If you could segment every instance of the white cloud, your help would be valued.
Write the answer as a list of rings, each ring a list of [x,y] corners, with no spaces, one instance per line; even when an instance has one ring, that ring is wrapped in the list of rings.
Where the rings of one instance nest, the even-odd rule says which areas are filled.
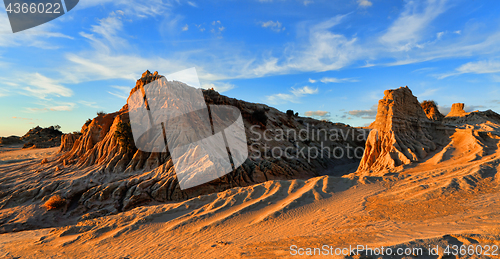
[[[367,0],[358,0],[358,5],[361,7],[368,7],[372,6],[372,2],[371,2]]]
[[[450,76],[458,75],[468,73],[479,74],[483,74],[500,73],[500,62],[496,61],[488,60],[490,61],[485,61],[471,62],[464,64],[456,69],[454,72],[438,75],[438,79],[443,79]]]
[[[126,86],[120,86],[112,85],[111,87],[116,89],[119,91],[108,91],[108,93],[112,95],[121,99],[127,99],[131,90],[131,88]]]
[[[419,1],[407,1],[404,11],[400,15],[388,29],[384,35],[380,37],[380,42],[390,47],[392,51],[408,51],[416,47],[420,47],[419,43],[422,39],[428,30],[430,23],[446,10],[446,0],[428,0],[423,4]]]
[[[307,94],[314,94],[318,93],[318,89],[313,89],[308,86],[304,86],[303,88],[294,89],[293,87],[291,92],[296,96],[300,97]]]
[[[420,98],[423,97],[428,97],[433,96],[436,92],[440,90],[439,88],[435,88],[431,89],[426,89],[424,92],[416,94],[414,95]]]
[[[96,102],[93,102],[81,100],[77,102],[79,103],[86,106],[93,108],[100,108],[99,104],[98,106]]]
[[[322,111],[318,110],[319,111],[307,111],[303,114],[306,116],[311,117],[322,117],[320,118],[325,119],[331,116],[331,113],[326,111]]]
[[[348,111],[347,114],[357,117],[361,117],[363,119],[375,119],[377,112],[378,107],[377,105],[373,105],[369,110],[356,110]]]
[[[118,35],[122,34],[123,24],[120,16],[113,12],[106,18],[101,19],[98,21],[98,25],[91,25],[91,31],[94,34],[89,34],[84,32],[80,32],[80,35],[90,40],[90,41],[94,48],[109,52],[111,45],[114,49],[119,48],[123,48],[128,46],[128,42]]]
[[[23,88],[26,92],[35,97],[43,99],[50,95],[59,96],[69,97],[73,95],[73,91],[72,90],[61,85],[55,80],[49,78],[37,73],[31,75],[24,79],[28,86]]]
[[[199,6],[197,4],[191,1],[187,1],[187,2],[190,6],[198,8],[197,7]]]
[[[189,27],[186,23],[186,25],[182,27],[182,31],[188,31],[189,29]]]
[[[36,47],[44,49],[55,49],[59,48],[59,44],[55,43],[52,41],[49,42],[48,39],[53,38],[59,38],[74,39],[74,38],[64,34],[53,31],[56,29],[54,25],[50,23],[46,23],[42,25],[23,31],[14,34],[11,29],[7,14],[0,11],[0,47],[10,47],[19,46],[28,47],[26,46]]]
[[[275,57],[271,57],[263,61],[260,65],[249,71],[253,77],[258,77],[271,74],[285,74],[294,71],[311,71],[320,72],[340,69],[350,64],[361,56],[362,53],[368,52],[368,50],[356,44],[357,38],[348,39],[343,35],[332,33],[331,29],[338,24],[344,19],[345,15],[338,15],[328,20],[308,27],[306,39],[308,41],[298,47],[293,46],[286,50],[284,57],[280,59]]]
[[[358,82],[358,80],[351,78],[339,78],[325,77],[320,80],[323,83],[334,83],[351,82]]]
[[[202,84],[202,88],[207,89],[215,88],[213,89],[215,90],[220,93],[228,91],[235,88],[236,87],[232,84],[228,83],[216,82],[218,83],[210,83]]]
[[[304,87],[296,89],[292,87],[290,91],[290,93],[280,93],[268,96],[266,96],[267,101],[271,104],[280,104],[288,102],[297,103],[298,103],[300,98],[306,95],[309,95],[318,93],[318,88],[314,89],[309,87],[310,86],[304,86]]]
[[[57,102],[56,101],[55,106],[53,102],[50,103],[43,103],[39,104],[44,107],[42,108],[26,108],[27,113],[28,112],[40,112],[59,111],[71,111],[75,108],[76,104],[75,103],[63,102]]]
[[[314,83],[315,83],[318,81],[310,78],[309,79],[308,81],[313,84]]]
[[[270,20],[271,21],[264,22],[260,22],[261,26],[264,28],[268,28],[275,32],[280,32],[286,30],[284,29],[286,28],[281,25],[283,24],[278,21],[275,22]]]

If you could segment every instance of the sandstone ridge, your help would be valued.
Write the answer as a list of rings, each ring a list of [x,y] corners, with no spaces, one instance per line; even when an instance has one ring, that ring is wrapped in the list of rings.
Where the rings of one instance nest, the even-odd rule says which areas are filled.
[[[251,103],[224,96],[213,90],[203,90],[203,95],[207,104],[235,106],[241,111],[248,143],[249,157],[243,164],[230,173],[208,183],[182,191],[177,180],[170,153],[143,152],[130,145],[131,134],[130,130],[128,106],[126,105],[117,112],[99,115],[83,125],[80,133],[63,135],[58,155],[38,164],[23,168],[32,171],[23,181],[26,185],[4,181],[0,195],[0,208],[15,207],[31,201],[42,203],[54,195],[59,195],[68,201],[64,219],[81,220],[113,214],[147,204],[172,201],[181,201],[204,194],[223,191],[235,187],[247,186],[271,180],[305,179],[324,174],[341,174],[354,172],[360,160],[344,157],[339,159],[319,156],[313,160],[302,156],[295,150],[323,146],[346,148],[364,147],[367,130],[353,128],[347,125],[297,116],[290,116],[264,104]],[[30,228],[38,224],[37,219],[45,217],[49,212],[40,212],[29,225],[18,225],[15,220],[0,227],[0,232]],[[137,82],[131,93],[139,90],[145,85],[162,77],[157,72],[153,73],[146,71]],[[321,132],[320,136],[286,135],[287,130],[294,132]],[[333,139],[327,136],[332,129],[345,134],[346,138]],[[274,157],[273,155],[287,152],[287,156]],[[60,223],[42,223],[47,226]]]
[[[371,131],[368,137],[364,154],[358,169],[357,175],[383,175],[387,173],[403,170],[404,166],[414,163],[422,163],[435,164],[447,161],[459,161],[468,162],[479,159],[490,154],[498,148],[500,115],[490,110],[483,112],[478,111],[467,113],[463,110],[465,104],[461,103],[453,104],[451,112],[444,118],[439,112],[434,102],[425,100],[421,105],[408,87],[401,87],[394,90],[386,90],[384,98],[379,101],[378,110],[375,122],[370,125]]]

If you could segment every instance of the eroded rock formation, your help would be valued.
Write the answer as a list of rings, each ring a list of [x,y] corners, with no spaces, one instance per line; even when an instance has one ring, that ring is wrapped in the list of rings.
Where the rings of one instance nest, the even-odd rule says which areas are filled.
[[[463,103],[453,103],[450,112],[445,116],[448,117],[463,117],[467,115],[468,113],[464,111],[465,104]]]
[[[38,126],[31,129],[24,135],[22,137],[12,136],[4,138],[0,138],[0,144],[7,145],[20,144],[24,144],[23,148],[45,148],[56,147],[60,145],[62,132],[57,128],[53,126],[48,127],[44,128]]]
[[[426,157],[427,153],[436,149],[435,136],[433,129],[435,125],[427,116],[416,97],[412,93],[408,87],[401,87],[394,90],[386,90],[384,93],[384,98],[379,101],[378,109],[376,120],[369,126],[372,130],[369,135],[367,141],[364,154],[359,167],[358,171],[378,171],[403,165],[418,161]]]
[[[36,183],[25,186],[15,186],[9,181],[4,181],[0,195],[0,209],[18,205],[28,201],[44,201],[53,195],[59,195],[68,201],[66,217],[78,217],[86,219],[115,213],[148,203],[183,200],[203,194],[221,191],[238,186],[246,186],[270,180],[278,180],[308,178],[327,173],[343,173],[347,165],[355,169],[362,154],[354,154],[354,148],[363,148],[369,131],[362,129],[358,129],[342,124],[289,115],[262,104],[250,103],[224,96],[213,90],[202,90],[207,104],[230,105],[237,107],[241,111],[247,138],[249,157],[243,164],[230,173],[208,183],[186,190],[180,189],[169,152],[158,153],[141,151],[129,146],[126,136],[130,134],[129,114],[127,105],[117,112],[100,115],[84,124],[80,134],[69,134],[63,136],[59,154],[40,165],[40,161],[31,168],[23,169],[32,171],[25,182]],[[153,73],[146,71],[131,92],[140,91],[141,87],[161,77],[157,72]],[[13,223],[4,225],[3,231],[27,228]],[[352,152],[339,157],[333,157],[335,148]],[[43,217],[46,212],[42,212],[38,217]],[[319,151],[308,154],[308,150]]]
[[[444,117],[438,109],[438,108],[435,102],[433,101],[423,101],[421,104],[422,108],[424,111],[428,119],[434,121],[439,121],[443,120]]]
[[[500,115],[490,110],[482,112],[478,111],[467,113],[463,110],[464,103],[454,103],[450,114],[443,118],[433,101],[424,101],[421,105],[408,87],[402,87],[394,90],[386,90],[384,98],[379,101],[378,111],[375,122],[370,125],[371,130],[366,145],[365,152],[356,175],[383,175],[388,172],[405,170],[402,166],[417,162],[425,162],[431,166],[448,161],[454,161],[467,162],[474,161],[488,155],[499,147],[498,140],[500,136]]]

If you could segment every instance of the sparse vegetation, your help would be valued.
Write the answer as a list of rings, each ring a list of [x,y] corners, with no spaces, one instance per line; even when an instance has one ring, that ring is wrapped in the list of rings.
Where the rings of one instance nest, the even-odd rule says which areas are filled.
[[[127,152],[133,151],[137,150],[136,149],[134,142],[132,131],[131,127],[130,122],[124,123],[126,122],[120,122],[117,124],[117,128],[115,132],[114,131],[114,136],[118,141],[121,146],[126,149]]]
[[[106,115],[107,113],[101,110],[102,111],[98,111],[97,113],[97,116]]]
[[[86,126],[90,125],[90,124],[92,121],[93,120],[89,118],[88,120],[87,118],[87,121],[85,123]]]
[[[59,209],[65,206],[66,204],[66,200],[64,199],[59,195],[54,195],[56,196],[53,196],[46,201],[43,206],[48,210],[54,210]]]
[[[287,110],[286,113],[288,117],[292,117],[294,115],[294,111],[292,110]]]

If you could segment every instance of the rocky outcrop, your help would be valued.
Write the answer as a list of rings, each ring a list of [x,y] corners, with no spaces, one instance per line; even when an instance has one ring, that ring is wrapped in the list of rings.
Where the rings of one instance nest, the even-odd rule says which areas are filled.
[[[128,105],[115,113],[102,114],[87,122],[82,128],[81,135],[68,134],[63,136],[59,155],[51,158],[40,167],[40,161],[32,169],[34,173],[26,177],[38,178],[25,181],[38,184],[26,186],[10,186],[8,182],[3,183],[1,187],[4,192],[0,194],[0,208],[28,201],[43,201],[50,196],[59,195],[69,201],[68,217],[75,216],[85,219],[115,213],[149,203],[184,200],[204,194],[222,191],[234,187],[252,185],[270,180],[303,179],[325,174],[341,173],[352,165],[354,170],[361,157],[368,130],[353,128],[347,125],[316,120],[311,118],[291,116],[263,104],[250,103],[224,96],[213,90],[203,90],[204,101],[209,105],[230,105],[236,107],[241,111],[248,145],[248,159],[232,172],[208,183],[186,190],[180,188],[169,152],[143,152],[127,145],[132,137],[127,134],[130,130]],[[131,92],[140,91],[142,86],[160,78],[157,72],[153,73],[146,71]],[[342,150],[345,154],[339,155]]]
[[[38,126],[33,128],[27,132],[24,136],[19,139],[25,143],[23,148],[45,148],[56,147],[60,145],[61,141],[61,135],[63,134],[57,127],[51,126],[46,128],[42,128]]]
[[[463,103],[456,103],[452,104],[451,110],[446,116],[447,118],[452,117],[463,117],[467,115],[468,113],[464,111],[465,104]]]
[[[56,147],[60,145],[61,141],[61,135],[63,134],[59,129],[52,126],[46,128],[42,128],[38,126],[31,129],[22,137],[12,136],[5,138],[0,138],[0,144],[6,145],[19,144],[24,144],[23,148],[45,148]]]
[[[424,111],[428,119],[434,121],[442,121],[444,117],[438,109],[438,108],[435,102],[433,101],[423,101],[421,104],[422,108]]]
[[[75,144],[75,143],[82,134],[72,133],[68,133],[70,134],[65,134],[61,136],[61,143],[59,151],[59,153],[65,152],[71,150]]]
[[[21,144],[25,143],[21,140],[21,137],[15,136],[10,136],[8,137],[0,137],[0,145],[10,145]]]
[[[368,137],[365,149],[364,155],[359,166],[358,171],[379,171],[385,169],[392,168],[418,161],[426,157],[429,152],[436,149],[436,145],[434,141],[436,137],[433,130],[436,126],[427,116],[417,99],[408,87],[401,87],[394,90],[385,90],[383,99],[379,101],[378,110],[375,122],[370,125],[371,131]]]

